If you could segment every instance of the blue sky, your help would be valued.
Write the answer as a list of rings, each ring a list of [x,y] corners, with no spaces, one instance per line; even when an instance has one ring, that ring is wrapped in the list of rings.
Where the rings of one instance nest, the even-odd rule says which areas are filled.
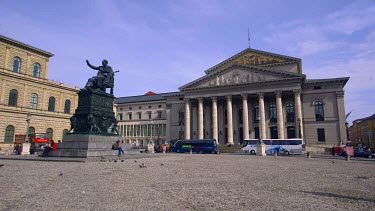
[[[113,1],[109,0],[58,0],[54,1],[2,0],[0,6],[0,34],[53,53],[49,67],[49,78],[74,86],[83,87],[88,78],[97,73],[86,66],[85,60],[89,59],[92,64],[99,65],[103,58],[107,58],[113,69],[121,71],[116,75],[115,92],[116,97],[139,95],[151,90],[157,93],[178,91],[179,87],[204,75],[205,70],[243,50],[248,47],[247,31],[250,27],[252,48],[302,58],[303,72],[309,79],[343,77],[351,77],[345,88],[345,102],[346,112],[353,111],[348,121],[372,115],[375,111],[375,0],[361,0],[357,1],[341,0],[288,1],[284,0],[227,0],[223,1],[199,0],[160,0],[156,1],[148,0]]]

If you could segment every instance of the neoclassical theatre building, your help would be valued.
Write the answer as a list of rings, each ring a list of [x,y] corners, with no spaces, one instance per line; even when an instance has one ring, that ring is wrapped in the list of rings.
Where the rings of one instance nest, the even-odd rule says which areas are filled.
[[[78,98],[78,88],[68,86],[62,83],[54,81],[48,79],[48,63],[53,54],[48,52],[15,40],[0,35],[0,133],[0,148],[7,148],[13,143],[16,134],[26,134],[27,126],[27,119],[29,114],[30,119],[29,124],[29,134],[36,133],[49,133],[51,137],[56,140],[62,139],[63,134],[67,132],[70,127],[70,123],[69,119],[73,114],[77,106]]]
[[[208,69],[202,77],[180,87],[178,92],[165,93],[161,94],[148,93],[144,95],[127,97],[120,97],[116,99],[115,110],[119,123],[119,130],[123,140],[142,145],[151,139],[159,143],[175,139],[192,139],[215,138],[219,144],[233,145],[242,143],[243,139],[273,139],[302,138],[309,147],[318,145],[330,147],[346,140],[344,96],[344,86],[350,78],[347,77],[322,79],[308,79],[302,72],[302,63],[301,59],[248,48],[241,52]]]

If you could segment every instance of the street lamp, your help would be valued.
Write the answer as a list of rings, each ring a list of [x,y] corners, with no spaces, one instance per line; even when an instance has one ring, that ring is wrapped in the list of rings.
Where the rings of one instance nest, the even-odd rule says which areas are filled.
[[[160,128],[158,127],[157,131],[158,139],[157,140],[157,144],[161,144],[159,143],[160,135]]]
[[[348,142],[349,140],[350,142],[349,136],[348,123],[349,122],[345,122],[346,132],[346,134],[347,138],[346,136]]]
[[[26,118],[27,126],[26,131],[25,142],[24,140],[25,143],[30,141],[28,140],[29,132],[29,127],[31,119],[31,116],[29,112],[27,115],[27,120]]]
[[[299,137],[297,138],[301,138],[301,119],[299,118],[297,119],[298,123],[298,135]]]

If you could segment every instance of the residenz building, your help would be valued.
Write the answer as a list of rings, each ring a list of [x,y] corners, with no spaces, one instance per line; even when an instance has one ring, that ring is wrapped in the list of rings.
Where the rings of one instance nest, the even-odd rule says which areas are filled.
[[[122,97],[117,98],[114,110],[117,116],[121,140],[144,146],[151,139],[157,143],[175,139],[196,139],[213,138],[221,145],[234,145],[241,144],[244,139],[275,139],[302,138],[307,146],[331,147],[346,141],[344,94],[343,88],[350,78],[346,77],[323,79],[309,79],[303,72],[301,59],[248,48],[216,65],[206,70],[203,76],[189,83],[179,87],[179,92],[157,94],[150,92],[140,96]]]
[[[7,37],[0,35],[0,132],[0,148],[3,150],[8,148],[12,145],[17,134],[25,134],[28,128],[28,134],[39,133],[48,133],[52,139],[61,140],[64,134],[68,132],[70,125],[69,119],[73,114],[77,106],[78,100],[78,87],[74,87],[55,81],[48,79],[48,67],[49,61],[53,54]]]

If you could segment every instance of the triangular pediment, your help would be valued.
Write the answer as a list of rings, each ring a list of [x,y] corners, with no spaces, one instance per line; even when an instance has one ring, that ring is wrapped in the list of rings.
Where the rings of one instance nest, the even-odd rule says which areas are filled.
[[[280,65],[292,63],[298,63],[302,60],[301,59],[273,53],[248,48],[241,52],[235,55],[212,67],[205,71],[207,74],[222,68],[225,68],[232,65],[233,64],[239,64],[259,66],[262,67],[270,65]]]
[[[180,90],[191,89],[196,89],[209,88],[223,86],[243,85],[256,83],[276,81],[295,79],[303,77],[305,75],[294,73],[286,72],[270,70],[255,66],[251,65],[246,65],[239,63],[235,63],[228,67],[208,74],[184,86],[180,87]]]

